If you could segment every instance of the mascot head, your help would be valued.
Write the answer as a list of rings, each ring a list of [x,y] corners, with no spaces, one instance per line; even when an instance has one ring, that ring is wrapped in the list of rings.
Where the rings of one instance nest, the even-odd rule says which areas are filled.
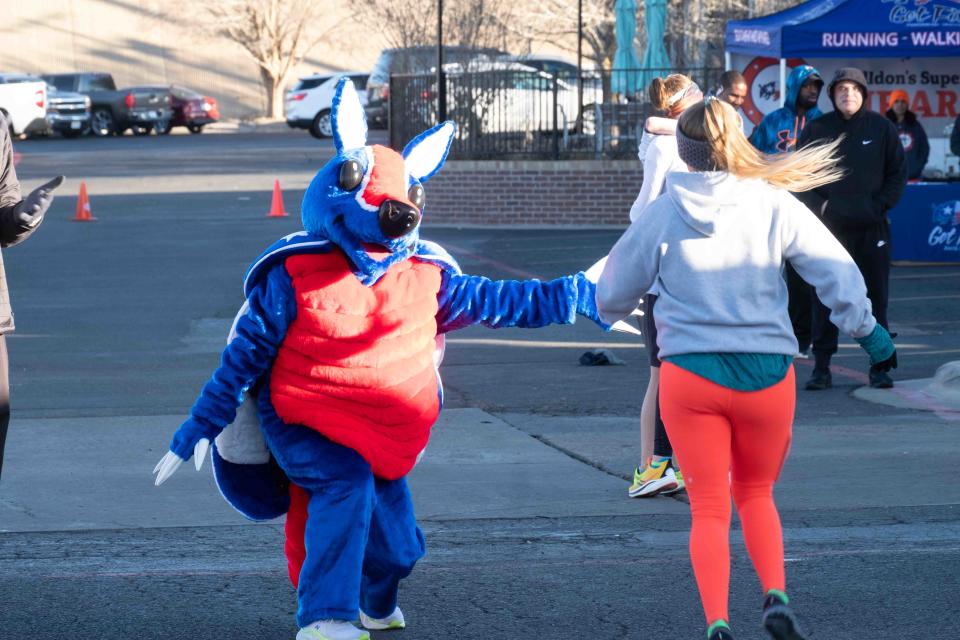
[[[339,246],[353,263],[358,274],[365,280],[376,280],[392,264],[410,256],[417,242],[425,199],[423,184],[440,169],[447,155],[456,129],[452,122],[444,122],[417,136],[399,153],[382,145],[366,145],[367,129],[364,111],[352,82],[347,77],[339,81],[333,102],[331,118],[336,154],[316,175],[306,191],[301,208],[303,227],[311,234],[327,238]],[[376,259],[370,253],[382,256],[383,250],[387,252],[386,258]]]

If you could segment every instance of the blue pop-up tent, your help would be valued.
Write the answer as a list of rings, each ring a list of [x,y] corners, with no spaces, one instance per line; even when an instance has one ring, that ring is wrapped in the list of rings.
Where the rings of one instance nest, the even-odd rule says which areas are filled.
[[[730,55],[735,53],[780,58],[781,88],[785,85],[786,59],[791,58],[955,57],[960,56],[960,0],[812,0],[780,12],[751,20],[729,21],[726,28],[726,63],[730,69]],[[781,105],[786,92],[780,91]]]

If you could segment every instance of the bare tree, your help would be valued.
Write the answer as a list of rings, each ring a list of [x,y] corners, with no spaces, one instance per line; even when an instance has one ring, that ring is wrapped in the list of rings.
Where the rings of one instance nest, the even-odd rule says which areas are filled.
[[[766,15],[800,4],[800,0],[675,0],[669,3],[669,11],[667,35],[667,47],[672,62],[679,67],[722,67],[723,59],[725,26],[727,21],[749,18],[752,9],[754,17]]]
[[[517,9],[512,29],[531,42],[550,42],[570,52],[575,52],[577,48],[578,18],[577,3],[569,0],[543,0],[537,3],[523,3],[523,7]],[[583,0],[583,35],[586,46],[585,54],[598,68],[607,69],[611,66],[616,46],[614,5],[616,0]],[[643,14],[642,9],[638,12],[638,24],[642,25]],[[644,30],[638,29],[638,34],[642,39]]]
[[[444,44],[451,46],[478,47],[489,47],[507,50],[519,43],[517,35],[510,27],[516,3],[510,0],[447,0],[444,4]],[[356,19],[384,36],[387,44],[392,47],[409,47],[436,44],[437,32],[436,2],[429,0],[354,0],[353,5]]]
[[[283,88],[290,73],[318,43],[330,35],[336,25],[331,23],[318,28],[316,4],[313,0],[218,0],[218,2],[204,4],[210,20],[209,27],[215,32],[240,45],[257,63],[267,103],[267,116],[280,119],[283,115]]]
[[[383,37],[385,41],[390,47],[401,48],[425,45],[436,42],[436,2],[417,0],[395,0],[387,2],[380,0],[354,0],[354,19]]]

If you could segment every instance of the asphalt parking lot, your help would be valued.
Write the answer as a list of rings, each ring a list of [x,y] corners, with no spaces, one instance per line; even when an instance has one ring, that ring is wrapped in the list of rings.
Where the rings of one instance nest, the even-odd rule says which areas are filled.
[[[161,489],[152,487],[150,471],[213,368],[241,296],[244,268],[273,240],[300,228],[298,218],[266,219],[274,179],[283,184],[286,208],[294,215],[312,174],[332,155],[331,145],[295,130],[265,133],[19,142],[19,175],[27,188],[61,172],[68,176],[44,225],[28,243],[3,252],[18,330],[9,342],[14,415],[0,495],[0,636],[19,639],[86,638],[293,638],[294,593],[285,578],[280,524],[248,525],[223,503],[207,474],[185,467]],[[632,335],[602,333],[587,321],[569,327],[495,331],[475,327],[451,335],[442,369],[447,405],[425,459],[410,477],[430,552],[400,593],[410,626],[402,638],[699,638],[703,623],[686,553],[687,506],[681,499],[628,500],[626,480],[636,462],[638,410],[648,375],[644,350]],[[817,393],[799,391],[793,449],[777,491],[785,528],[790,592],[813,638],[957,638],[952,612],[960,584],[960,483],[956,477],[960,412],[929,407],[911,409],[866,401],[852,394],[864,382],[867,361],[854,342],[845,340],[836,361],[834,389]],[[420,235],[443,244],[467,272],[498,278],[557,277],[589,266],[613,244],[621,230],[424,227]],[[890,316],[900,355],[899,380],[929,378],[942,363],[960,359],[960,265],[893,267]],[[738,638],[760,638],[758,587],[735,529],[731,615]],[[579,355],[593,347],[610,348],[626,366],[582,367]],[[72,223],[79,181],[87,183],[96,223]],[[801,383],[811,365],[796,362]]]

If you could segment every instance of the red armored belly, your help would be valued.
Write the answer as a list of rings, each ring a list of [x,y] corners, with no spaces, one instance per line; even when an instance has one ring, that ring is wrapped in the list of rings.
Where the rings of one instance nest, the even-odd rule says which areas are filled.
[[[438,381],[433,359],[436,331],[437,295],[442,277],[439,266],[410,260],[392,266],[373,287],[364,287],[350,271],[346,258],[338,250],[327,254],[293,256],[284,262],[296,294],[297,316],[289,328],[274,364],[271,379],[271,397],[278,416],[287,423],[307,425],[332,440],[358,451],[370,464],[376,476],[394,480],[408,473],[425,446],[440,409]]]

